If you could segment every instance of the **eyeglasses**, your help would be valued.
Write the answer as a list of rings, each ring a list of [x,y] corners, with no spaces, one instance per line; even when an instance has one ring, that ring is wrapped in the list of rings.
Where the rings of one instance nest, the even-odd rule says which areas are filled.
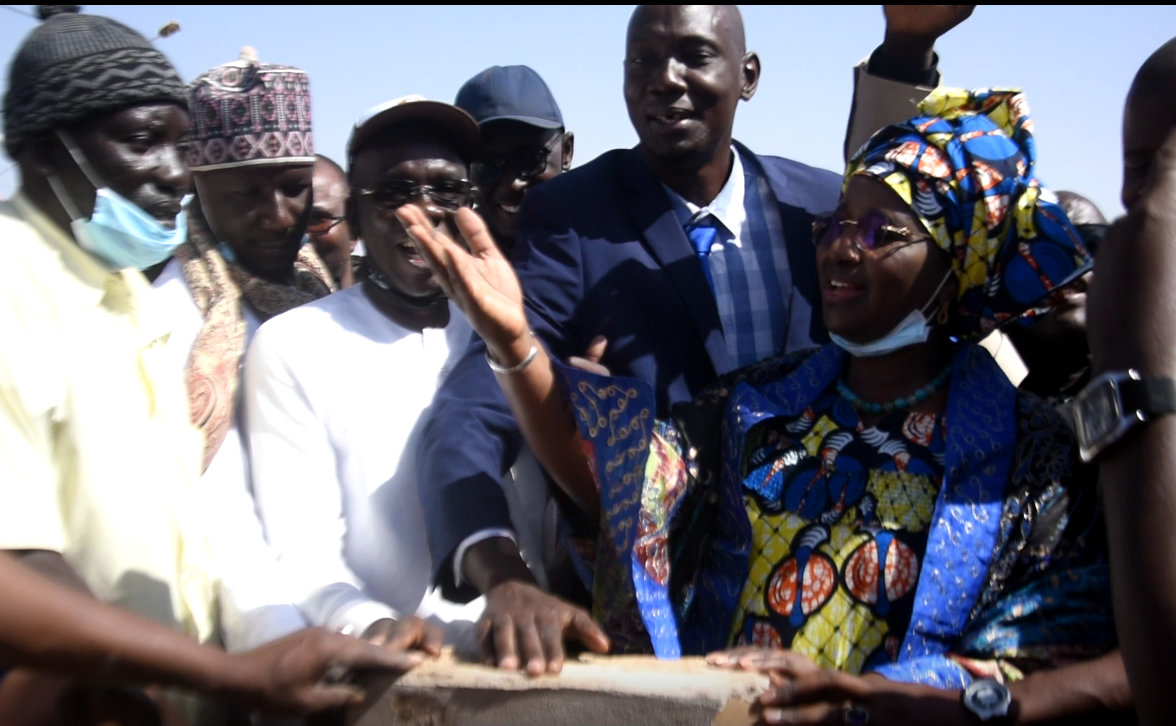
[[[486,159],[472,164],[472,173],[477,184],[484,185],[497,181],[509,167],[520,179],[533,179],[545,173],[549,166],[551,153],[562,142],[564,134],[559,133],[548,144],[536,151],[519,153],[510,158]]]
[[[307,228],[307,233],[315,235],[323,235],[328,233],[335,227],[345,220],[345,216],[336,216],[317,211],[312,211]]]
[[[391,212],[409,203],[415,198],[428,198],[437,208],[452,212],[470,203],[472,185],[468,179],[442,181],[434,185],[423,185],[405,180],[396,180],[387,182],[368,188],[352,190],[357,195],[369,197],[378,209],[385,212]]]
[[[840,213],[818,216],[812,224],[812,239],[817,248],[828,248],[845,233],[845,227],[856,227],[852,238],[854,246],[860,251],[871,251],[899,243],[911,243],[919,241],[911,229],[890,224],[886,217],[876,212],[870,212],[861,220],[846,219]]]

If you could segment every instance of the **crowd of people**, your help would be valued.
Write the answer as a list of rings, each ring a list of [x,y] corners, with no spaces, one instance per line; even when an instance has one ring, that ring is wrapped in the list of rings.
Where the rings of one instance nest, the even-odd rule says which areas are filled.
[[[72,6],[38,6],[39,23],[13,55],[3,109],[5,152],[19,164],[20,188],[0,209],[8,262],[0,272],[0,723],[224,724],[337,710],[366,699],[356,672],[409,669],[449,647],[499,668],[558,675],[570,650],[703,657],[714,667],[765,670],[774,686],[753,708],[760,722],[809,724],[1163,723],[1176,639],[1176,549],[1170,528],[1176,460],[1176,294],[1166,282],[1176,273],[1176,38],[1158,49],[1138,72],[1125,106],[1123,205],[1130,213],[1112,226],[1091,201],[1040,181],[1029,104],[1019,89],[955,89],[942,82],[933,46],[976,6],[885,6],[886,35],[855,73],[843,175],[753,151],[731,137],[737,107],[754,97],[761,71],[736,6],[638,6],[626,31],[623,94],[639,145],[606,153],[572,171],[574,138],[547,83],[528,66],[491,67],[470,78],[450,103],[408,95],[359,114],[339,161],[314,153],[311,78],[250,51],[185,83],[162,52],[132,28]]]

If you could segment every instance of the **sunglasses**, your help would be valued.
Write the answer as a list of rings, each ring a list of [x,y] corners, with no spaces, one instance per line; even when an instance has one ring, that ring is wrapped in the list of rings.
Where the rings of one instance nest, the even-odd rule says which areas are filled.
[[[442,181],[434,185],[421,185],[405,180],[390,181],[373,187],[353,190],[354,194],[370,198],[376,207],[383,212],[392,212],[419,197],[423,200],[426,196],[436,208],[446,211],[453,212],[464,206],[468,206],[471,200],[472,186],[468,179]]]
[[[918,241],[911,228],[895,226],[884,216],[878,212],[870,211],[860,220],[847,219],[840,213],[818,216],[812,224],[812,239],[817,248],[822,249],[830,247],[845,234],[847,227],[853,230],[852,242],[859,251],[872,251],[900,243],[910,243]]]
[[[480,185],[487,185],[500,179],[506,170],[510,169],[521,179],[533,179],[544,174],[550,165],[550,156],[558,144],[562,143],[563,133],[556,135],[548,144],[537,150],[517,154],[510,158],[492,159],[484,159],[473,164],[471,168],[474,181]]]
[[[335,227],[345,220],[345,216],[335,216],[318,212],[312,212],[307,228],[308,234],[321,235],[328,233]]]

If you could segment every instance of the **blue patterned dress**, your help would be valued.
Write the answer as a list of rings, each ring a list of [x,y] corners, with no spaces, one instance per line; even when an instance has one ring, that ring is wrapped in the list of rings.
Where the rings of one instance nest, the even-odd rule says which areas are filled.
[[[601,494],[601,520],[594,547],[580,547],[584,577],[592,586],[595,613],[620,652],[651,652],[666,658],[705,653],[745,641],[795,648],[832,667],[946,688],[963,688],[975,674],[999,670],[1009,676],[1099,655],[1115,647],[1105,540],[1093,472],[1078,464],[1073,436],[1050,405],[1016,391],[985,349],[963,343],[954,365],[944,416],[896,416],[866,430],[834,393],[846,356],[835,346],[758,364],[727,376],[690,404],[676,408],[671,422],[654,420],[652,389],[642,382],[561,368]]]

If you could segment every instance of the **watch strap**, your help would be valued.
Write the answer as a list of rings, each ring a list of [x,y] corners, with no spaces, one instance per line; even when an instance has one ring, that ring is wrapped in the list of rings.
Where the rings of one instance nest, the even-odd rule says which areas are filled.
[[[1141,412],[1149,417],[1176,413],[1176,379],[1169,377],[1148,376],[1137,379],[1127,379],[1119,383],[1120,399],[1125,413]]]

